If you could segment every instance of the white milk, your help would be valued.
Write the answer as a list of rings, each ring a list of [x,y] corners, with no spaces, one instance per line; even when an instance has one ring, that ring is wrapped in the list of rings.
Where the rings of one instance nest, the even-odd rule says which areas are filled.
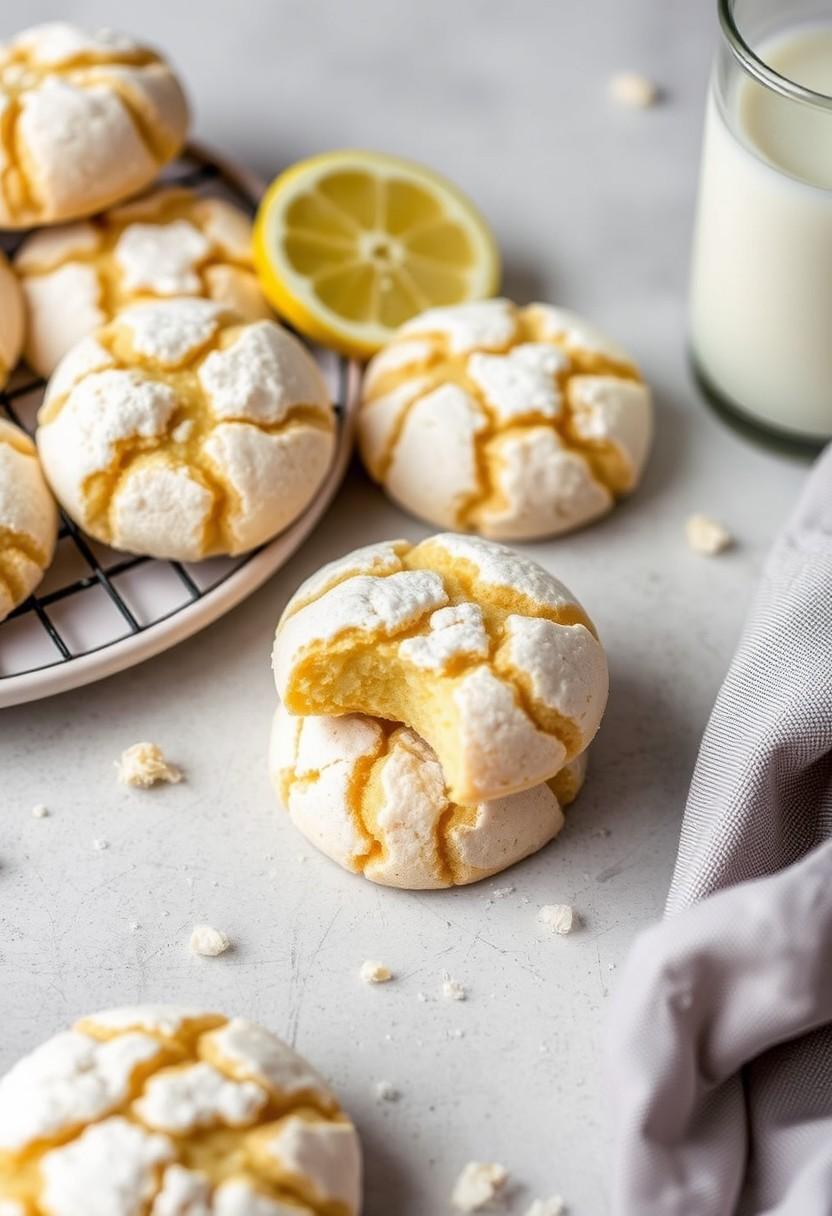
[[[817,439],[832,436],[832,114],[770,91],[744,76],[723,105],[712,86],[707,113],[697,229],[694,249],[691,310],[691,338],[694,355],[712,386],[732,403],[781,429]],[[756,48],[760,58],[781,75],[817,92],[832,95],[832,26],[807,28]]]

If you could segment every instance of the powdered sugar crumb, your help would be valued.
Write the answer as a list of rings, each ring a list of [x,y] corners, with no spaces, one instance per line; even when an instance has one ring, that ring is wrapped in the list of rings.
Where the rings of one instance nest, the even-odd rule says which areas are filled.
[[[361,980],[368,984],[376,984],[388,982],[393,979],[393,974],[387,966],[379,962],[371,960],[366,960],[362,965],[359,972]]]
[[[42,819],[49,817],[49,810],[44,804],[38,804],[33,807],[31,813],[33,818]]]
[[[225,933],[207,925],[199,925],[194,927],[190,939],[190,949],[193,954],[203,957],[216,957],[224,953],[230,948],[231,942]]]
[[[614,74],[610,79],[608,87],[610,97],[615,104],[622,107],[641,109],[649,108],[655,104],[659,95],[659,89],[655,82],[645,75],[641,73],[630,71],[622,71]]]
[[[183,774],[179,769],[168,763],[157,744],[149,742],[141,742],[133,745],[124,751],[116,765],[118,772],[118,778],[121,783],[133,787],[147,789],[160,782],[175,784],[183,780]]]
[[[465,1166],[458,1178],[452,1192],[451,1199],[452,1206],[458,1210],[467,1213],[479,1211],[494,1200],[504,1188],[508,1178],[508,1172],[503,1166],[495,1163],[484,1163],[472,1161]]]
[[[545,1199],[536,1199],[532,1204],[526,1213],[526,1216],[566,1216],[567,1209],[564,1201],[561,1197],[556,1195]]]
[[[568,904],[543,905],[539,910],[537,919],[543,925],[551,929],[559,935],[566,935],[572,932],[576,919],[572,906]]]
[[[716,556],[732,546],[734,539],[729,531],[720,523],[703,514],[697,513],[688,518],[686,525],[686,534],[688,543],[691,549],[700,554],[707,556]]]
[[[442,995],[446,1000],[463,1001],[467,999],[467,991],[463,984],[452,978],[447,972],[443,972]]]
[[[401,1096],[400,1092],[390,1081],[382,1080],[375,1084],[374,1091],[376,1099],[383,1102],[395,1102],[399,1100]]]

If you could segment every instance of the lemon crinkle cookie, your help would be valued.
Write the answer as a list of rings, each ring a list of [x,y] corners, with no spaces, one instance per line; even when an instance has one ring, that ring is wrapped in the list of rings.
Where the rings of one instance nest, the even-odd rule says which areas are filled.
[[[55,503],[44,479],[33,442],[23,431],[0,418],[0,621],[4,618],[36,588],[53,557],[58,527],[58,515]]]
[[[319,1076],[281,1040],[256,1023],[172,1007],[143,1007],[109,1011],[84,1018],[71,1030],[58,1034],[21,1060],[0,1081],[0,1215],[5,1216],[139,1216],[357,1216],[361,1206],[361,1153],[357,1132]]]
[[[287,606],[276,632],[273,663],[278,692],[289,713],[307,715],[366,714],[409,726],[431,747],[443,769],[451,801],[466,806],[503,797],[549,780],[589,745],[604,712],[608,685],[606,658],[589,618],[565,586],[536,563],[490,541],[456,534],[441,534],[414,546],[402,540],[362,548],[327,566],[302,585]]]
[[[368,366],[359,418],[359,446],[369,472],[403,508],[437,525],[478,532],[496,539],[530,539],[564,532],[597,518],[637,485],[649,448],[652,424],[651,396],[631,358],[573,313],[538,303],[521,309],[507,300],[497,299],[428,311],[406,323]]]
[[[473,806],[460,806],[448,801],[443,771],[430,747],[410,729],[367,716],[315,717],[291,716],[281,705],[276,712],[272,731],[269,766],[276,794],[296,827],[314,845],[341,866],[379,884],[408,889],[435,889],[474,882],[499,872],[542,848],[559,833],[565,822],[562,807],[573,800],[582,785],[586,767],[586,753],[581,754],[549,782],[514,795]]]
[[[162,558],[194,560],[217,554],[237,554],[265,542],[294,520],[311,501],[327,472],[335,445],[334,416],[329,396],[317,365],[299,341],[273,321],[244,323],[213,301],[183,298],[131,305],[106,326],[74,347],[59,364],[47,388],[36,437],[47,478],[66,511],[92,536],[119,549]]]
[[[1,250],[0,253],[0,390],[5,384],[9,375],[19,361],[24,339],[24,304],[19,283]]]
[[[57,22],[32,27],[0,46],[0,227],[21,228],[87,216],[148,186],[163,165],[180,152],[188,127],[188,108],[181,87],[169,66],[154,52],[125,36],[105,29],[91,34],[69,24]]]
[[[95,218],[36,232],[23,243],[15,257],[15,269],[20,277],[28,311],[28,328],[24,352],[29,365],[46,377],[74,344],[138,299],[178,296],[200,296],[214,299],[236,310],[244,320],[259,320],[272,315],[257,283],[250,256],[251,224],[246,214],[224,199],[202,197],[185,188],[162,188]]]

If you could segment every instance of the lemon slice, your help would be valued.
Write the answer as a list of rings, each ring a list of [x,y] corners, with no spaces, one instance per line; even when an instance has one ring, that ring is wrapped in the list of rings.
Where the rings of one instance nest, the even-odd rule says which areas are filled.
[[[254,231],[254,257],[263,290],[277,310],[301,332],[348,355],[365,358],[375,353],[402,323],[427,308],[493,296],[499,283],[499,257],[492,233],[472,203],[446,180],[419,164],[385,155],[355,149],[326,153],[297,163],[274,180],[259,208]]]

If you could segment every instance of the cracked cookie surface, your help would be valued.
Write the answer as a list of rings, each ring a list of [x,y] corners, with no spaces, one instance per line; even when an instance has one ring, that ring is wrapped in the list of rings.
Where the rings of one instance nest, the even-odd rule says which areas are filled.
[[[114,31],[87,32],[67,23],[55,22],[32,27],[0,46],[0,228],[22,228],[83,217],[125,198],[149,184],[162,166],[179,153],[187,133],[188,113],[184,94],[169,65],[153,51]]]
[[[63,507],[90,535],[116,548],[160,558],[195,560],[218,554],[237,554],[264,543],[293,521],[312,500],[330,465],[335,445],[334,416],[326,387],[314,360],[299,341],[272,320],[241,324],[236,315],[210,300],[185,298],[132,305],[65,355],[50,381],[38,419],[37,442],[47,477]]]
[[[186,1009],[150,1006],[107,1011],[87,1017],[24,1057],[0,1081],[0,1213],[4,1216],[358,1216],[361,1204],[361,1153],[357,1132],[319,1076],[281,1040],[256,1023]]]
[[[281,704],[274,717],[268,764],[275,791],[295,826],[314,845],[342,867],[383,885],[409,889],[437,889],[471,883],[495,874],[542,848],[557,835],[565,823],[562,808],[577,796],[586,772],[586,753],[581,754],[549,782],[499,800],[466,807],[448,801],[444,776],[433,750],[411,729],[366,716],[292,717]]]
[[[541,566],[503,546],[474,537],[447,533],[420,542],[392,541],[360,549],[325,567],[301,586],[287,606],[277,630],[272,661],[278,692],[289,713],[307,715],[365,714],[408,726],[433,748],[444,772],[451,800],[464,806],[492,800],[544,783],[585,750],[598,728],[606,703],[608,680],[605,653],[585,612],[566,587]]]
[[[431,523],[505,540],[529,539],[566,532],[603,515],[638,483],[651,440],[652,410],[649,392],[631,358],[574,313],[537,303],[521,309],[507,300],[496,299],[428,311],[406,323],[367,368],[358,425],[360,451],[369,473],[403,508]]]
[[[43,475],[34,444],[24,431],[0,418],[0,621],[28,597],[40,581],[53,556],[58,528],[58,512]]]
[[[13,260],[26,299],[28,324],[24,354],[32,369],[48,377],[62,357],[77,342],[113,318],[119,310],[141,299],[186,296],[211,298],[235,310],[246,321],[270,318],[272,314],[259,288],[251,260],[251,222],[243,212],[225,199],[203,197],[186,188],[163,188],[90,219],[38,231],[24,241]]]

